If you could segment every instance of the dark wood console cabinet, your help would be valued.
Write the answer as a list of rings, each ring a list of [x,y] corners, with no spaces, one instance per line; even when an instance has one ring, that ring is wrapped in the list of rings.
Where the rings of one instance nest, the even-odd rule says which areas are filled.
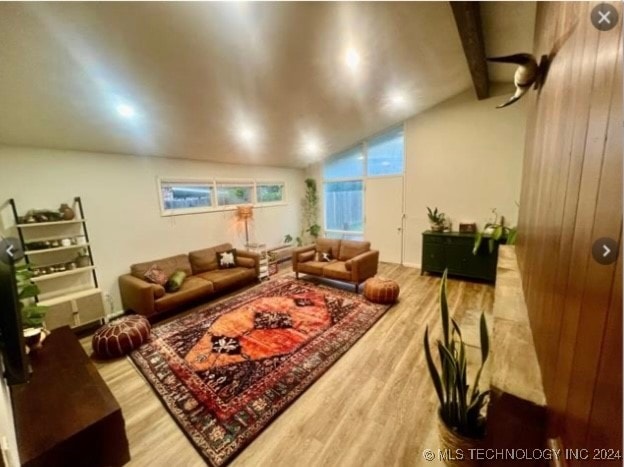
[[[43,348],[31,354],[30,359],[33,372],[28,383],[12,387],[12,399],[19,454],[22,465],[30,467],[39,466],[120,466],[128,462],[130,458],[124,420],[118,403],[93,364],[85,353],[74,333],[67,326],[54,330],[44,343]]]
[[[498,253],[498,243],[493,252],[489,252],[487,241],[483,241],[476,256],[472,251],[474,246],[475,234],[452,232],[442,232],[424,231],[422,241],[422,260],[421,273],[428,272],[443,273],[447,267],[449,275],[461,276],[476,279],[492,282],[496,281],[496,273]]]

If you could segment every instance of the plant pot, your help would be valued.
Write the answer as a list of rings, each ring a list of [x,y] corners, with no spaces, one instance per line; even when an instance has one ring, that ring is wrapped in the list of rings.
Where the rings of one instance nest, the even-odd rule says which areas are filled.
[[[434,232],[441,232],[444,230],[444,226],[443,225],[435,224],[431,224],[430,230]]]
[[[450,467],[479,467],[483,464],[476,457],[474,453],[471,459],[471,453],[470,449],[477,449],[485,447],[484,440],[466,437],[459,434],[447,426],[438,412],[438,430],[440,450],[445,456],[444,464]]]

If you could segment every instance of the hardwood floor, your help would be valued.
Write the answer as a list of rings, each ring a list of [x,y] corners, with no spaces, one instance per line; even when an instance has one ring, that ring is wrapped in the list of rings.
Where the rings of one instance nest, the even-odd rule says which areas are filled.
[[[337,362],[297,400],[233,460],[231,466],[391,466],[413,466],[425,464],[422,455],[423,448],[437,449],[436,398],[426,367],[422,343],[425,326],[429,325],[434,339],[439,336],[439,311],[438,307],[439,277],[421,276],[419,270],[398,265],[385,263],[380,265],[380,274],[395,280],[401,285],[400,300]],[[204,462],[128,358],[110,362],[97,362],[96,366],[121,405],[125,419],[131,454],[130,466],[202,466]],[[453,315],[462,327],[467,343],[475,343],[473,328],[481,311],[491,314],[495,289],[489,285],[450,279],[448,284],[449,302]],[[90,354],[90,336],[81,340]],[[478,355],[477,347],[469,349],[469,355]]]

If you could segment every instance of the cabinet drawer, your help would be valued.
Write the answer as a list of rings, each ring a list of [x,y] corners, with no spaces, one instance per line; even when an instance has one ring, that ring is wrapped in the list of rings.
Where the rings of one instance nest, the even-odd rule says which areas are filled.
[[[445,246],[442,244],[429,244],[423,246],[422,265],[422,270],[439,271],[443,271],[446,266],[446,257]]]

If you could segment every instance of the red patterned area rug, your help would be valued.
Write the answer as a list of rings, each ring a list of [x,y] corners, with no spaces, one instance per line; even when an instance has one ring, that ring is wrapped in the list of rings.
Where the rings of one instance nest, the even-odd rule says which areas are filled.
[[[155,328],[149,341],[130,355],[179,425],[198,450],[212,466],[221,466],[228,462],[260,433],[273,419],[300,395],[364,334],[390,306],[373,304],[353,293],[290,279],[278,279],[250,291]]]

